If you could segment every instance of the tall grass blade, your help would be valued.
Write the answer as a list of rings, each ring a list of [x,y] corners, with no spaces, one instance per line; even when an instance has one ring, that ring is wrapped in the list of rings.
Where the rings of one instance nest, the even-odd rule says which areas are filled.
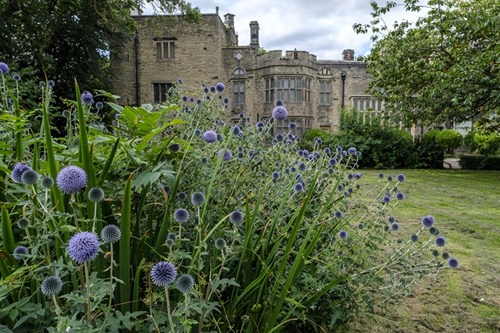
[[[121,303],[121,308],[122,314],[130,310],[130,256],[131,222],[131,200],[132,176],[130,176],[125,186],[123,197],[123,205],[122,207],[120,224],[121,236],[119,243],[119,279],[124,282],[120,285],[120,295],[119,299]]]

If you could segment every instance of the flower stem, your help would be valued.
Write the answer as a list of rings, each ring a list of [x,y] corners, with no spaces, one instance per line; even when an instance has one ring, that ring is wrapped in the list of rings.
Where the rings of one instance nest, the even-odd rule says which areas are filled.
[[[170,332],[175,332],[174,329],[175,328],[172,317],[170,304],[169,297],[168,286],[165,286],[165,290],[167,309],[167,314],[170,327]]]
[[[88,323],[90,323],[91,318],[90,289],[89,265],[89,263],[87,262],[84,263],[85,277],[86,281],[85,281],[87,293],[87,305],[86,318]]]
[[[57,316],[60,316],[60,306],[59,308],[58,303],[55,295],[52,295],[52,299],[55,306],[55,311]]]
[[[108,307],[111,308],[113,295],[113,268],[114,264],[113,255],[113,246],[111,242],[110,244],[110,257],[111,261],[110,268],[110,295],[109,300]]]

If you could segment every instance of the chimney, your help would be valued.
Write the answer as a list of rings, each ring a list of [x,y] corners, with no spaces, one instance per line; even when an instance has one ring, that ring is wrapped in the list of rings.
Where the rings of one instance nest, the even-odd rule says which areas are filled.
[[[251,35],[250,42],[250,46],[254,48],[259,48],[259,25],[257,21],[251,21],[249,25],[250,25],[250,31]]]
[[[232,14],[228,13],[224,15],[225,21],[224,20],[225,25],[229,26],[229,28],[231,28],[234,32],[234,14]]]
[[[346,49],[342,52],[343,60],[346,61],[354,61],[354,50],[350,49]]]
[[[219,8],[220,7],[216,6],[216,15],[219,15]]]

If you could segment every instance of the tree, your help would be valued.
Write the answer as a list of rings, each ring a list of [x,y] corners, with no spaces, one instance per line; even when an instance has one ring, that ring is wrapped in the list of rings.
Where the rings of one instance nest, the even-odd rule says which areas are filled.
[[[183,0],[90,0],[0,0],[0,60],[10,64],[13,70],[28,72],[27,68],[31,68],[32,75],[22,79],[43,80],[50,79],[55,81],[54,93],[59,97],[73,97],[74,77],[78,80],[83,90],[109,89],[109,42],[111,37],[120,34],[129,34],[134,32],[134,22],[130,15],[131,10],[141,8],[147,4],[153,6],[155,12],[180,13],[195,21],[199,18],[199,10]]]
[[[446,121],[459,121],[471,120],[487,116],[500,110],[500,75],[499,71],[500,51],[500,32],[498,25],[500,14],[500,3],[495,0],[429,0],[425,6],[419,4],[419,0],[403,0],[406,11],[418,11],[425,7],[428,11],[426,16],[421,18],[414,24],[407,21],[395,22],[391,29],[384,23],[384,16],[398,4],[390,0],[385,6],[379,6],[375,1],[371,2],[373,20],[368,24],[354,24],[354,30],[359,33],[372,33],[372,39],[375,43],[368,58],[368,71],[372,78],[370,86],[371,93],[377,98],[383,99],[389,109],[398,110],[406,124],[419,124],[424,125]]]

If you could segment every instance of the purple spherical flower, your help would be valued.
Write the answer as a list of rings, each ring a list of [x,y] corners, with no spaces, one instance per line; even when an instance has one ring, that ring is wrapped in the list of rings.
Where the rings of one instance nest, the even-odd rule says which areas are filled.
[[[117,242],[120,238],[121,236],[121,232],[120,230],[117,226],[113,224],[109,224],[102,229],[101,234],[101,239],[106,243],[113,243]]]
[[[448,265],[453,268],[458,268],[459,264],[458,260],[455,258],[450,258],[448,261]]]
[[[288,128],[292,130],[295,130],[297,128],[297,124],[295,122],[291,122],[288,124]]]
[[[195,284],[194,279],[191,275],[187,274],[182,274],[178,279],[176,283],[176,286],[178,290],[182,293],[187,293],[193,289]]]
[[[432,227],[435,221],[433,217],[429,215],[427,215],[423,218],[422,218],[421,222],[423,226],[428,228]]]
[[[347,238],[348,237],[348,233],[346,231],[342,230],[341,230],[338,235],[341,240],[342,238],[342,240]]]
[[[17,163],[13,168],[11,175],[12,179],[17,183],[23,182],[22,181],[22,174],[26,171],[31,169],[27,164],[23,163]]]
[[[57,276],[47,276],[43,281],[41,285],[41,291],[45,296],[50,297],[57,295],[61,292],[63,284],[61,279]]]
[[[296,183],[294,186],[294,191],[297,192],[302,192],[304,189],[304,187],[302,183]]]
[[[390,227],[392,231],[398,231],[400,227],[398,223],[394,222],[395,223],[392,223]]]
[[[2,62],[0,62],[0,73],[5,74],[9,73],[9,67],[6,63]]]
[[[382,203],[386,204],[390,202],[391,201],[391,197],[389,195],[385,195],[382,199],[382,201],[381,199]]]
[[[417,242],[419,239],[418,235],[416,234],[412,234],[410,238],[412,242]]]
[[[230,222],[236,225],[238,225],[242,223],[244,218],[244,214],[240,211],[236,210],[229,215],[229,218]]]
[[[84,170],[76,166],[70,165],[60,170],[56,180],[58,186],[63,193],[70,194],[80,192],[86,187],[87,181],[87,176]]]
[[[203,140],[208,143],[212,143],[216,141],[217,141],[217,133],[213,131],[209,130],[207,131],[205,131],[202,135]]]
[[[219,92],[220,92],[224,91],[225,87],[226,86],[222,83],[220,82],[216,84],[215,89]]]
[[[445,237],[441,236],[440,236],[435,239],[435,244],[440,247],[444,247],[446,243]]]
[[[175,220],[180,223],[185,223],[188,221],[189,217],[189,213],[186,209],[182,208],[177,208],[179,209],[175,210],[174,215],[173,215]]]
[[[398,174],[396,178],[398,182],[399,181],[400,182],[404,182],[406,179],[405,175],[403,174]]]
[[[35,171],[31,169],[27,169],[29,170],[26,170],[22,173],[21,180],[22,183],[28,185],[33,185],[37,183],[39,179],[39,174]]]
[[[84,91],[81,95],[81,99],[83,103],[84,104],[89,105],[91,104],[93,100],[93,96],[91,92],[87,91]]]
[[[288,115],[288,112],[286,108],[282,106],[277,106],[273,109],[272,113],[272,117],[276,120],[277,120],[281,121],[286,119]]]
[[[400,192],[397,192],[396,195],[396,199],[400,201],[405,199],[405,197],[404,193]]]
[[[354,175],[354,176],[356,179],[360,179],[362,176],[362,174],[358,172],[357,171]]]
[[[218,158],[219,157],[223,156],[223,160],[226,161],[230,160],[232,158],[232,154],[231,150],[227,149],[221,149],[220,151],[219,149],[217,156],[218,154]]]
[[[348,154],[351,155],[355,155],[357,150],[356,149],[355,147],[350,147],[348,150]]]
[[[339,219],[343,217],[343,213],[342,212],[337,210],[336,212],[335,210],[334,216]]]
[[[283,100],[279,99],[275,102],[275,106],[283,106],[284,105]]]
[[[169,262],[161,261],[154,265],[151,271],[151,277],[154,284],[161,287],[165,287],[171,284],[175,281],[177,275],[177,271],[174,265]]]
[[[23,257],[29,254],[29,250],[24,246],[17,246],[14,250],[13,255],[12,253],[13,257],[17,260],[19,260],[23,259]]]
[[[68,252],[70,256],[76,263],[81,264],[95,259],[99,251],[99,246],[100,246],[98,238],[96,234],[89,232],[81,232],[74,235],[70,240],[68,246]]]
[[[234,125],[231,130],[233,135],[234,135],[238,136],[241,132],[241,130],[239,126],[238,125]]]
[[[206,198],[205,197],[204,193],[200,192],[194,192],[191,197],[191,203],[195,206],[201,207],[204,203]]]

